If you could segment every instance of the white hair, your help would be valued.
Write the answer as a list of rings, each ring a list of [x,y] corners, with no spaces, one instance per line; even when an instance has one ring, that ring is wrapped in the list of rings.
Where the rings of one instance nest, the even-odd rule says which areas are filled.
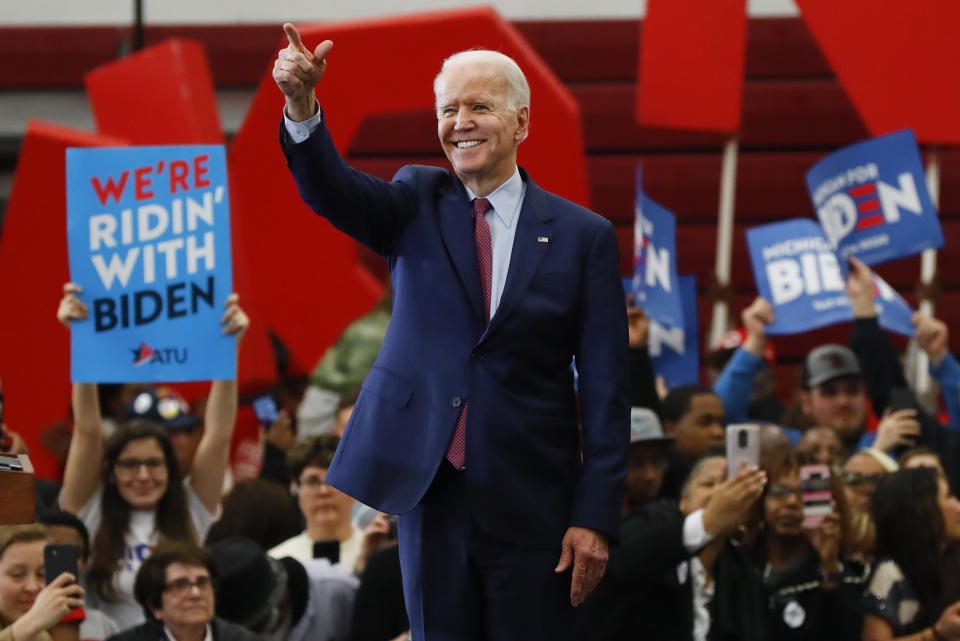
[[[478,49],[472,49],[456,53],[445,59],[440,70],[434,81],[434,93],[437,98],[441,76],[451,65],[474,62],[491,64],[497,66],[506,84],[507,107],[516,113],[522,107],[530,105],[530,88],[523,72],[518,64],[510,57],[497,51]]]

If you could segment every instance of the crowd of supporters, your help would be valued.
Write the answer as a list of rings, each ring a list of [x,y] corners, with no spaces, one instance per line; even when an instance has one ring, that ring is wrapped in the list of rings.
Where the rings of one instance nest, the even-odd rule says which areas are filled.
[[[646,344],[648,320],[641,309],[628,303],[633,418],[622,526],[601,584],[587,602],[591,641],[631,639],[865,639],[960,640],[960,502],[953,496],[960,483],[960,366],[949,351],[948,327],[937,319],[916,315],[917,340],[941,389],[945,421],[916,401],[891,337],[878,325],[869,269],[854,259],[847,288],[856,314],[849,345],[821,344],[804,358],[793,399],[779,399],[774,390],[766,326],[773,321],[773,308],[760,297],[741,314],[743,323],[710,358],[713,385],[658,386]],[[408,638],[394,517],[373,511],[326,484],[325,477],[366,373],[376,357],[390,314],[389,296],[367,316],[356,321],[321,359],[308,385],[280,384],[273,395],[280,412],[262,433],[263,463],[259,478],[231,479],[227,457],[239,406],[236,381],[213,381],[200,416],[175,391],[161,386],[73,384],[73,430],[61,488],[38,485],[38,523],[0,527],[0,641],[63,639],[136,641],[325,640],[391,641]],[[728,424],[756,424],[758,463],[731,470],[724,455]],[[816,520],[805,518],[803,478],[807,464],[829,468],[828,510]],[[55,542],[76,546],[78,576],[44,577],[44,545]],[[68,284],[57,317],[66,325],[86,319],[87,310]],[[249,320],[232,295],[222,324],[241,341]],[[6,426],[11,451],[24,450],[14,426]],[[878,418],[876,429],[867,430],[870,412]]]

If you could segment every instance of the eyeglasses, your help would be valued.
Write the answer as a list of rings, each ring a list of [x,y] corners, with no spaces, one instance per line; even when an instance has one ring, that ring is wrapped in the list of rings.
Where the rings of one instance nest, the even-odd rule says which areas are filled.
[[[169,592],[174,595],[181,595],[187,593],[191,588],[195,587],[201,592],[205,592],[212,589],[212,581],[209,575],[202,575],[192,581],[186,577],[182,577],[168,583],[164,587],[165,591]]]
[[[312,476],[304,479],[299,480],[298,482],[301,487],[312,490],[318,490],[326,485],[325,481],[317,477]]]
[[[130,458],[118,459],[115,464],[115,468],[127,473],[134,473],[138,471],[141,466],[145,466],[149,472],[153,473],[165,468],[166,464],[164,459],[159,457],[153,457],[145,459]]]
[[[842,478],[845,484],[849,487],[854,488],[866,485],[875,486],[884,475],[883,473],[871,474],[869,475],[856,472],[844,471],[842,474]]]
[[[771,485],[768,491],[768,496],[777,499],[783,499],[792,494],[802,499],[803,491],[802,487],[793,488],[782,484]]]

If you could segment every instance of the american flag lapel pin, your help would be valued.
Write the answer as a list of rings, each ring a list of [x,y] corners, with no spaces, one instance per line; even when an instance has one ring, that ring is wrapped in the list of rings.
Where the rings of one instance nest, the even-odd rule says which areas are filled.
[[[537,240],[539,244],[540,243],[547,243],[549,242],[549,238],[545,236],[538,236]]]

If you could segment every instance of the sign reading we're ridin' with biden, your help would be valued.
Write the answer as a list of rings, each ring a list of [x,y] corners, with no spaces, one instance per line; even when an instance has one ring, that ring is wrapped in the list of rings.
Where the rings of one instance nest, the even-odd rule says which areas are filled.
[[[71,323],[71,379],[80,382],[186,381],[236,378],[235,338],[222,335],[220,321],[227,297],[233,290],[228,190],[224,147],[215,145],[112,148],[72,148],[67,150],[67,218],[70,279],[84,289],[78,296],[90,308],[88,320]]]
[[[927,191],[924,170],[914,134],[909,130],[902,130],[843,148],[820,161],[809,170],[806,177],[809,193],[827,239],[843,261],[850,254],[871,265],[919,253],[926,249],[943,247],[944,241],[936,210]]]

